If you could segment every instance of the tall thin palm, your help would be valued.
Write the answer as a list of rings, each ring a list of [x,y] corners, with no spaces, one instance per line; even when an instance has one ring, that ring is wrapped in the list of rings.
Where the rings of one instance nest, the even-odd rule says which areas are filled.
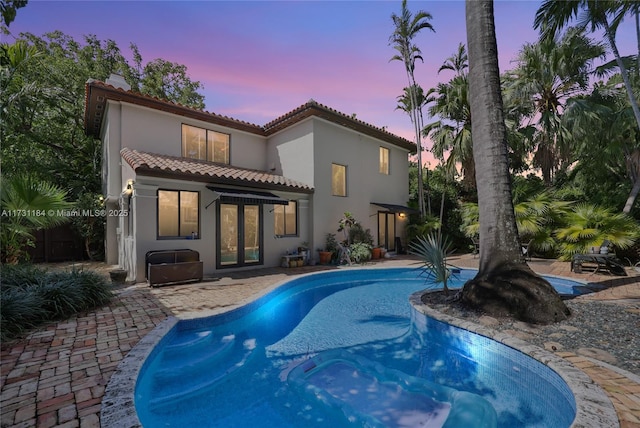
[[[422,54],[419,48],[414,44],[414,39],[422,29],[428,29],[434,31],[433,27],[429,21],[433,17],[428,13],[421,10],[414,15],[409,11],[407,4],[407,0],[403,0],[400,16],[393,13],[391,17],[395,27],[394,31],[389,39],[389,43],[398,52],[390,59],[401,61],[404,65],[410,89],[416,86],[414,74],[416,59],[422,60]],[[418,190],[419,208],[421,217],[425,216],[424,194],[422,172],[422,146],[420,130],[421,128],[421,120],[419,116],[418,103],[414,91],[410,91],[411,108],[417,148],[418,172]]]
[[[580,29],[571,29],[560,39],[546,39],[533,44],[526,44],[521,50],[517,60],[517,67],[512,71],[509,88],[510,96],[515,97],[523,104],[532,103],[529,121],[535,123],[537,130],[534,135],[535,153],[533,158],[534,166],[540,167],[546,184],[550,185],[556,171],[567,167],[572,161],[571,155],[572,151],[563,137],[561,117],[568,99],[586,89],[591,71],[591,65],[594,59],[604,57],[605,51],[603,46],[592,42]]]
[[[586,0],[566,1],[544,0],[537,12],[534,22],[534,28],[540,30],[543,39],[549,39],[554,37],[574,18],[579,17],[578,24],[584,28],[589,27],[592,32],[598,29],[603,29],[608,42],[620,70],[626,91],[639,129],[640,129],[640,109],[637,99],[634,94],[629,77],[628,71],[620,54],[616,42],[616,29],[625,14],[637,14],[639,8],[633,2],[627,1],[605,0]],[[640,191],[640,178],[635,182],[623,211],[629,213]]]

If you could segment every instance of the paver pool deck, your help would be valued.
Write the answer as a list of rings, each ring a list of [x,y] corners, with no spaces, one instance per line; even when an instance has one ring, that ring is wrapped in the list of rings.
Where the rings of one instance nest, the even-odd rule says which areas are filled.
[[[295,275],[336,268],[321,266],[308,266],[297,268],[268,268],[251,271],[226,273],[201,283],[152,288],[142,283],[117,289],[117,296],[110,305],[41,328],[19,341],[3,344],[0,356],[0,420],[3,427],[99,427],[101,403],[105,388],[117,366],[138,341],[169,316],[193,316],[199,313],[223,312],[253,300]],[[555,352],[582,370],[607,393],[615,408],[622,428],[640,428],[640,381],[639,377],[597,360],[567,352]],[[538,273],[574,278],[591,282],[605,282],[609,288],[578,299],[610,301],[615,304],[637,307],[640,297],[640,273],[629,271],[630,277],[616,277],[592,273],[577,274],[570,271],[570,263],[538,259],[534,259],[528,263]],[[418,265],[412,257],[399,257],[376,262],[381,266],[407,266]],[[450,262],[459,267],[477,268],[478,260],[469,255],[453,257]]]

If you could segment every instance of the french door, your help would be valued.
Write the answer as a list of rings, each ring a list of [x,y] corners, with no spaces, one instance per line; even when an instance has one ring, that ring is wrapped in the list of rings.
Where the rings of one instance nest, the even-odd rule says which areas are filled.
[[[395,226],[395,213],[389,212],[378,212],[378,245],[382,246],[390,251],[395,251],[395,237],[396,233]]]
[[[262,228],[263,219],[261,206],[256,204],[228,203],[223,203],[219,205],[217,224],[217,267],[221,268],[263,264],[263,251]]]

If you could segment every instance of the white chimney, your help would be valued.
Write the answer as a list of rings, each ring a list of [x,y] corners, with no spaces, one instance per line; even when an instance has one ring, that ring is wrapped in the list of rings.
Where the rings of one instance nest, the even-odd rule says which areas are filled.
[[[123,76],[116,74],[112,73],[106,81],[105,83],[117,88],[120,88],[128,91],[132,88],[131,87],[125,80]]]

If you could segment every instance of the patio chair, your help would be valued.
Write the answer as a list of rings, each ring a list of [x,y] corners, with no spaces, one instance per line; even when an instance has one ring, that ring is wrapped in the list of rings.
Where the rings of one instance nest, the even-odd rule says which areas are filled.
[[[526,262],[527,261],[531,261],[531,258],[530,247],[533,241],[534,240],[531,240],[525,244],[522,244],[521,251],[522,249],[522,254],[524,257]]]
[[[471,238],[473,242],[474,246],[473,254],[473,258],[475,258],[478,256],[479,252],[479,243],[478,239],[474,238]]]

